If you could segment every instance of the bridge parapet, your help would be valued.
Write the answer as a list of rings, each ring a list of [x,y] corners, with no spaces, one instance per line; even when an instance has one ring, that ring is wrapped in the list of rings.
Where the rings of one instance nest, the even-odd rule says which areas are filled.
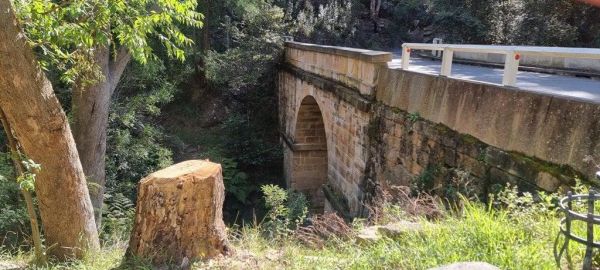
[[[524,91],[517,91],[513,88],[418,73],[409,71],[388,69],[381,74],[376,100],[382,104],[411,113],[418,113],[420,117],[433,122],[442,124],[458,132],[472,136],[488,144],[506,151],[513,151],[554,163],[568,165],[591,177],[597,169],[594,165],[584,160],[588,156],[597,156],[600,151],[600,106],[596,104]]]
[[[378,73],[378,67],[384,66],[388,62],[392,60],[392,54],[388,52],[383,52],[351,48],[319,45],[295,42],[286,42],[285,61],[295,67],[336,81],[342,83],[351,88],[358,89],[361,95],[369,96],[373,95]]]

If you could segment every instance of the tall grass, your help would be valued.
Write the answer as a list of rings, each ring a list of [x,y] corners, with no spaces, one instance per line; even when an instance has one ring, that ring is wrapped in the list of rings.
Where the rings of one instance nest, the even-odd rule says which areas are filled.
[[[386,238],[369,245],[358,244],[355,240],[343,241],[332,241],[322,249],[314,249],[308,248],[291,238],[274,242],[261,237],[260,230],[253,228],[243,228],[233,242],[239,250],[246,250],[258,258],[255,265],[256,269],[274,269],[283,267],[291,269],[425,269],[455,262],[474,261],[484,261],[505,269],[556,269],[553,253],[553,242],[558,232],[558,218],[549,216],[540,216],[529,219],[514,219],[506,210],[496,210],[479,203],[467,204],[462,216],[452,216],[437,222],[420,221],[423,227],[422,233],[409,233],[398,236],[394,239]],[[276,254],[268,258],[270,253]],[[232,266],[231,261],[227,265]]]
[[[284,237],[269,237],[261,225],[244,226],[240,228],[232,228],[229,233],[234,252],[231,256],[194,264],[194,269],[426,269],[455,262],[474,261],[488,262],[503,269],[557,269],[553,254],[554,242],[558,234],[559,214],[551,208],[545,210],[530,199],[523,200],[519,198],[517,203],[510,207],[500,207],[496,204],[485,204],[477,202],[464,202],[461,211],[452,211],[437,221],[419,220],[423,231],[402,234],[392,239],[384,237],[370,244],[365,244],[354,238],[329,238],[320,249],[306,245],[292,234]],[[100,253],[87,256],[83,261],[52,265],[46,269],[113,269],[120,265],[125,248],[123,244],[104,248]],[[584,251],[583,246],[572,242],[570,247],[573,269],[579,269]],[[574,226],[580,235],[585,235],[583,226]],[[393,215],[403,218],[401,211],[392,211]],[[566,259],[562,258],[561,267],[567,269]],[[18,260],[27,260],[21,254]]]

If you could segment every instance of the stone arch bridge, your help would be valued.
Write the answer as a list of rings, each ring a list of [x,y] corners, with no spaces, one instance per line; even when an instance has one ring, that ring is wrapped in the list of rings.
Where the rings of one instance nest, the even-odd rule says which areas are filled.
[[[393,195],[395,186],[420,186],[443,194],[469,183],[469,190],[483,198],[497,186],[512,182],[524,190],[541,190],[554,191],[572,184],[576,177],[591,180],[597,168],[583,159],[600,154],[600,107],[594,100],[583,100],[489,83],[396,68],[392,53],[292,42],[286,42],[285,59],[279,71],[279,113],[281,137],[284,148],[284,170],[286,182],[289,188],[303,192],[311,199],[313,211],[334,210],[348,217],[364,214],[365,206],[375,192],[386,191]]]

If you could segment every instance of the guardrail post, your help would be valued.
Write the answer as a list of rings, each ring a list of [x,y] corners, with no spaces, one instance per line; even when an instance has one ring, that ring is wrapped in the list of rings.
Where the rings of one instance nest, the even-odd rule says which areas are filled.
[[[410,57],[411,49],[408,47],[403,47],[402,56],[402,64],[401,62],[402,68],[403,70],[407,70],[409,66]]]
[[[516,82],[519,64],[520,56],[521,55],[513,51],[511,51],[506,54],[505,60],[504,73],[503,77],[502,84],[506,86],[515,86]]]
[[[593,247],[594,241],[594,209],[595,205],[596,193],[592,188],[589,191],[588,203],[587,224],[587,244],[586,251],[582,268],[584,270],[591,270],[592,268]]]
[[[453,50],[446,47],[443,51],[442,61],[441,72],[440,72],[442,76],[449,76],[451,75],[451,71],[453,58]]]
[[[441,55],[441,51],[437,50],[432,50],[432,55],[435,57],[440,57]],[[434,38],[432,42],[434,44],[442,44],[443,42],[444,41],[440,38]]]
[[[569,211],[573,209],[573,203],[572,205],[573,195],[571,191],[569,191],[568,194],[568,204],[567,206],[568,208],[566,212],[566,221],[565,228],[566,226],[565,245],[565,249],[567,261],[570,267],[572,265],[571,261],[571,257],[569,251],[569,244],[571,233],[571,225],[572,221],[571,218],[572,218],[569,212]]]

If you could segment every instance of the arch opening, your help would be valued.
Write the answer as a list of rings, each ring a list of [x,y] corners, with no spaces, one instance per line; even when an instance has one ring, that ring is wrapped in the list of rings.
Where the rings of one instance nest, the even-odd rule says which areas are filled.
[[[327,182],[328,166],[327,141],[323,116],[318,104],[314,97],[308,95],[302,101],[297,114],[297,118],[294,139],[293,167],[290,188],[304,193],[308,198],[311,205],[311,212],[316,213],[323,213],[325,205],[325,196],[323,192],[323,187]]]

